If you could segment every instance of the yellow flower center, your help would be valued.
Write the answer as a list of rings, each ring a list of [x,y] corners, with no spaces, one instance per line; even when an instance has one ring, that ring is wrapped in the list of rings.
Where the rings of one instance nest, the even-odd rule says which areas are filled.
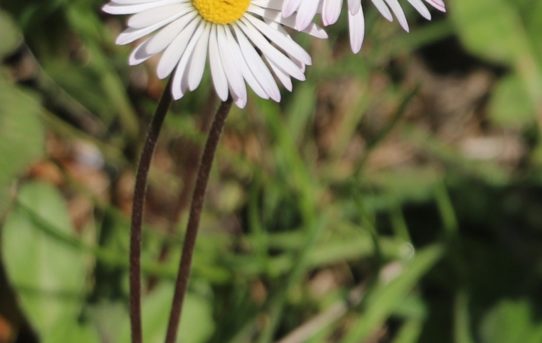
[[[203,19],[214,24],[228,24],[236,21],[242,17],[247,10],[251,0],[192,0],[192,3]]]

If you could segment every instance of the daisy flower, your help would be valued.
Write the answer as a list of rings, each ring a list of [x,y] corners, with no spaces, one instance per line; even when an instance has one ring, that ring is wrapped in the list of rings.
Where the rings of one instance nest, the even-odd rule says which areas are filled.
[[[305,29],[313,20],[317,13],[321,13],[322,21],[325,26],[334,24],[338,20],[342,8],[343,0],[285,0],[283,6],[283,15],[288,18],[296,12],[295,27],[299,30]],[[351,50],[356,53],[360,51],[363,43],[365,29],[365,25],[362,4],[363,0],[347,0],[348,12]],[[410,30],[403,10],[398,0],[370,0],[373,4],[382,15],[389,21],[393,21],[393,16],[397,19],[402,28],[406,31]],[[407,0],[426,20],[431,20],[431,15],[424,1],[434,8],[442,12],[446,11],[445,5],[443,0]]]
[[[289,36],[284,27],[294,27],[295,18],[284,18],[280,12],[284,0],[112,0],[103,7],[104,12],[117,15],[132,15],[127,22],[127,29],[117,37],[117,44],[128,44],[144,38],[132,52],[129,58],[130,65],[137,65],[157,54],[161,54],[156,71],[158,77],[162,79],[172,75],[171,91],[174,99],[181,99],[187,91],[193,91],[200,85],[207,61],[210,68],[213,85],[220,99],[225,101],[230,95],[238,107],[245,107],[247,100],[247,85],[260,97],[279,102],[281,97],[277,81],[290,91],[292,87],[291,79],[304,80],[305,67],[311,64],[311,59],[308,53]],[[327,38],[326,33],[314,24],[308,22],[302,30],[318,38]]]

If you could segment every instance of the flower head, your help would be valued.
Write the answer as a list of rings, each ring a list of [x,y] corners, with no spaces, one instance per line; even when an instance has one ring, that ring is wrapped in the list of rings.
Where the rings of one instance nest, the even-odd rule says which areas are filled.
[[[339,18],[343,4],[343,0],[285,0],[283,6],[283,15],[288,18],[296,12],[295,27],[298,29],[303,29],[310,25],[317,13],[321,14],[323,24],[327,26],[335,23]],[[356,53],[361,49],[364,37],[365,27],[362,3],[363,0],[347,0],[350,37],[350,42],[352,50]],[[409,27],[403,10],[398,0],[370,0],[376,8],[388,21],[393,21],[394,16],[396,18],[403,29],[408,32]],[[446,11],[445,5],[443,0],[407,0],[426,20],[431,20],[431,15],[424,1],[436,9],[442,12]]]
[[[145,61],[154,55],[161,54],[156,71],[159,78],[173,77],[171,90],[175,100],[183,97],[186,92],[195,90],[201,82],[207,60],[210,68],[213,83],[217,94],[224,102],[230,95],[238,107],[245,107],[247,100],[246,83],[259,97],[280,101],[281,96],[276,80],[283,84],[289,91],[292,87],[291,78],[304,80],[305,66],[311,64],[311,59],[307,52],[290,37],[284,28],[294,26],[294,18],[284,18],[280,12],[284,0],[112,0],[102,8],[106,13],[123,15],[128,14],[132,15],[127,21],[128,28],[117,37],[117,44],[128,44],[142,38],[146,38],[132,51],[129,60],[130,65],[136,65]],[[310,22],[302,30],[321,39],[326,37],[325,32]]]

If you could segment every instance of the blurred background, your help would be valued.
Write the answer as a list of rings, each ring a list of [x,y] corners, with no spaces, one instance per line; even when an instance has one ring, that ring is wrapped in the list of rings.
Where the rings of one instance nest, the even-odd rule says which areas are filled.
[[[181,331],[185,343],[214,342],[316,342],[542,343],[542,149],[540,133],[542,114],[542,0],[448,0],[449,13],[426,23],[402,0],[411,24],[411,34],[402,33],[397,23],[387,23],[366,0],[367,32],[362,54],[353,55],[349,52],[347,26],[344,21],[331,29],[329,42],[297,36],[314,57],[305,82],[295,84],[293,93],[284,92],[280,105],[251,97],[246,110],[234,109],[228,119],[211,178]],[[133,69],[126,64],[129,48],[113,45],[125,19],[101,14],[101,0],[0,0],[0,342],[129,342],[127,264],[129,218],[136,162],[146,128],[164,85],[153,74],[156,60]],[[153,162],[145,219],[143,267],[145,343],[162,342],[197,160],[216,102],[208,74],[202,88],[172,106]]]

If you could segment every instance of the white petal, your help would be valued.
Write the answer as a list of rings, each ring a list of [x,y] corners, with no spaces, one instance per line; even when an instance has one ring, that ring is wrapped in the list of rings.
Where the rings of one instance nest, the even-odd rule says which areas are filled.
[[[322,17],[322,21],[325,26],[331,25],[336,23],[340,15],[343,1],[341,0],[324,0],[323,6]]]
[[[261,98],[268,99],[269,97],[265,91],[255,78],[247,64],[240,50],[239,46],[232,35],[230,29],[228,25],[225,31],[226,35],[226,43],[229,48],[229,53],[230,55],[236,63],[244,79],[253,91]]]
[[[274,61],[270,59],[266,56],[264,56],[264,57],[275,75],[277,78],[283,85],[288,91],[292,91],[293,87],[292,82],[288,74],[286,73],[280,68],[278,66]]]
[[[177,0],[154,0],[156,1],[135,2],[131,3],[121,4],[117,1],[109,3],[103,6],[102,10],[107,13],[112,14],[134,14],[160,6],[172,4],[180,2]]]
[[[431,20],[431,15],[429,11],[425,5],[422,1],[423,0],[408,0],[408,1],[417,11],[419,13],[426,19],[429,20]]]
[[[272,29],[267,25],[260,20],[251,15],[246,14],[244,19],[246,19],[270,40],[278,46],[283,50],[294,56],[299,60],[304,62],[307,66],[311,64],[311,58],[309,54],[300,46],[294,41],[286,38],[275,30]]]
[[[257,52],[241,30],[236,26],[234,26],[235,33],[242,53],[247,63],[253,74],[258,80],[259,83],[264,87],[267,94],[275,101],[280,101],[280,92],[275,82],[271,73]]]
[[[299,6],[298,13],[296,19],[296,30],[302,30],[308,27],[313,20],[317,12],[319,5],[319,1],[313,0],[309,0],[311,1],[306,1],[302,2],[300,8]]]
[[[147,43],[148,45],[149,40],[145,40],[135,48],[132,52],[129,57],[129,65],[137,65],[149,59],[152,55],[152,54],[147,53],[146,49]]]
[[[204,31],[199,40],[196,46],[189,65],[188,86],[189,90],[192,91],[196,89],[199,85],[202,79],[204,71],[207,54],[209,43],[210,25],[206,23],[204,29]]]
[[[218,96],[222,101],[226,101],[228,97],[228,86],[227,79],[225,74],[223,65],[221,59],[218,46],[218,40],[217,27],[214,25],[212,25],[209,41],[209,63],[211,71],[212,79],[214,86],[216,92]]]
[[[269,59],[274,61],[276,65],[280,65],[282,70],[283,70],[293,77],[303,81],[305,78],[303,73],[295,63],[293,62],[280,51],[270,44],[260,32],[254,28],[250,26],[250,22],[242,20],[238,25],[257,48],[262,52],[263,56]]]
[[[142,28],[153,25],[171,18],[175,18],[180,16],[188,12],[192,7],[185,4],[173,4],[169,5],[163,6],[158,7],[142,12],[136,14],[130,17],[126,24],[130,27],[136,29],[138,28]]]
[[[389,21],[393,21],[393,17],[388,7],[384,1],[382,0],[371,0],[374,5],[381,14],[383,16]]]
[[[361,49],[363,43],[364,37],[365,27],[363,10],[361,9],[355,14],[348,13],[349,24],[350,38],[351,49],[354,53],[358,53]]]
[[[226,44],[227,41],[226,30],[224,26],[218,26],[217,31],[217,36],[218,42],[222,43],[219,50],[219,54],[223,65],[225,74],[228,81],[228,85],[234,97],[234,101],[236,98],[241,99],[246,99],[247,95],[245,83],[243,79],[242,74],[235,60],[234,61],[230,52],[231,47]]]
[[[399,0],[385,0],[388,5],[397,18],[399,23],[404,30],[408,32],[409,28],[408,23],[403,10],[402,10],[401,6],[398,1]]]
[[[362,7],[361,4],[361,0],[348,0],[348,7],[351,14],[356,14],[360,11]]]
[[[205,27],[205,22],[200,22],[184,51],[182,56],[176,68],[172,83],[172,93],[175,100],[180,99],[185,93],[188,88],[187,75],[187,67],[189,62],[192,57],[195,47],[199,40],[199,39],[203,32]]]
[[[285,0],[282,10],[284,17],[288,17],[292,15],[298,9],[301,4],[302,0]]]
[[[176,20],[163,28],[150,39],[148,45],[147,43],[146,51],[150,53],[155,54],[160,52],[167,48],[179,34],[197,15],[195,13],[191,13]]]
[[[168,76],[173,70],[179,61],[197,27],[197,24],[201,21],[195,19],[186,26],[183,30],[167,48],[164,52],[158,64],[157,69],[157,76],[162,79]]]

